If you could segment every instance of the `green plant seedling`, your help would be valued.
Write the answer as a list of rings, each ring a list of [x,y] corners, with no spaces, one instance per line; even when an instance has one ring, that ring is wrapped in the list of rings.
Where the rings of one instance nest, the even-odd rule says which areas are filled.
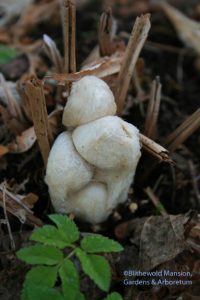
[[[97,254],[105,252],[118,252],[123,250],[122,246],[117,242],[101,235],[93,234],[87,235],[80,240],[80,233],[76,225],[71,219],[66,216],[56,214],[48,216],[55,225],[46,225],[33,231],[30,240],[37,242],[35,245],[20,249],[17,253],[17,257],[26,263],[34,266],[26,275],[21,296],[21,300],[47,300],[51,299],[58,300],[84,300],[85,296],[80,292],[80,283],[79,274],[74,262],[78,259],[84,272],[90,277],[101,290],[108,292],[111,280],[111,270],[108,262],[104,256]],[[121,296],[115,292],[108,295],[104,300],[122,300]]]

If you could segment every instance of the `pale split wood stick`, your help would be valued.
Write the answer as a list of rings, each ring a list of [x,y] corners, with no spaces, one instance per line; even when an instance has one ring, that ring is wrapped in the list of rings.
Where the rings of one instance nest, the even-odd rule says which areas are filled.
[[[150,14],[146,14],[136,18],[136,20],[131,34],[129,40],[127,47],[122,64],[118,77],[116,86],[115,97],[118,109],[117,110],[117,114],[121,116],[123,109],[128,89],[138,57],[145,42],[149,32],[151,24],[150,23]]]
[[[165,139],[165,144],[168,148],[171,153],[175,151],[191,134],[199,128],[200,128],[200,109],[199,109],[190,116],[173,132]]]
[[[153,81],[151,91],[151,95],[148,106],[146,119],[145,124],[144,134],[148,137],[152,137],[153,138],[155,134],[157,121],[159,113],[161,96],[161,90],[162,84],[161,86],[159,77],[155,77],[157,78]]]
[[[169,157],[168,152],[169,154],[168,150],[167,150],[163,147],[149,138],[142,134],[140,134],[140,140],[142,145],[144,149],[145,150],[154,156],[163,161],[170,162],[168,163],[173,163],[173,162]]]
[[[47,111],[44,93],[43,89],[42,82],[35,77],[32,77],[32,79],[26,82],[25,87],[25,92],[28,98],[31,110],[33,123],[39,146],[44,163],[44,164],[46,168],[49,153],[50,151],[50,144],[52,140],[52,136],[51,132],[49,128]]]

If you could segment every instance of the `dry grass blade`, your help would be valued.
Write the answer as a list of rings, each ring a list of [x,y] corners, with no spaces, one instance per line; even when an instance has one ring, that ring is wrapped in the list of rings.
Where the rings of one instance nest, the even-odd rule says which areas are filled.
[[[10,192],[6,189],[5,188],[3,184],[0,184],[0,205],[2,208],[6,207],[6,211],[7,211],[18,218],[22,223],[26,223],[32,226],[42,226],[43,222],[38,218],[34,216],[32,211],[23,203],[23,197],[14,194]]]
[[[72,73],[76,72],[76,9],[75,5],[72,0],[61,0],[61,7],[62,23],[63,27],[64,43],[64,68],[67,73]]]
[[[47,116],[48,118],[45,99],[43,88],[41,81],[34,77],[32,79],[26,82],[25,87],[25,92],[28,98],[31,109],[32,116],[34,127],[38,142],[45,166],[46,166],[49,153],[50,149],[50,144],[52,140],[52,136],[50,131]]]
[[[160,201],[158,197],[155,194],[153,190],[149,187],[148,187],[144,189],[145,193],[147,194],[149,198],[152,202],[158,211],[162,216],[167,216],[168,214],[163,205]]]
[[[143,46],[147,37],[148,33],[150,29],[150,16],[151,15],[147,14],[137,18],[133,28],[127,47],[119,75],[117,80],[115,96],[116,101],[118,109],[117,111],[118,115],[121,115],[122,113],[126,97],[131,78],[132,78],[133,72],[135,66],[140,53]]]
[[[153,81],[151,91],[151,96],[149,101],[146,119],[144,133],[147,137],[152,137],[152,139],[155,135],[157,121],[160,107],[161,93],[161,87],[162,87],[160,83],[159,77],[158,77]]]
[[[161,0],[159,4],[164,12],[171,21],[177,31],[180,38],[186,45],[192,47],[199,55],[200,53],[200,38],[199,33],[200,27],[200,23],[192,20],[187,17],[178,10],[166,2]]]
[[[113,48],[112,41],[114,34],[115,36],[115,31],[116,27],[114,22],[113,20],[112,11],[110,7],[106,12],[102,13],[100,20],[98,35],[99,43],[99,47],[100,55],[103,56],[110,56],[112,53]]]
[[[59,51],[55,43],[48,35],[44,34],[43,36],[44,46],[45,51],[47,55],[55,67],[56,71],[56,72],[61,73],[63,70],[63,65],[61,56]]]
[[[140,140],[145,151],[149,152],[150,154],[159,159],[163,161],[166,161],[172,163],[174,162],[169,158],[168,152],[169,153],[166,149],[149,138],[142,134],[140,134]]]
[[[175,151],[191,134],[199,128],[200,128],[200,109],[199,109],[189,117],[173,132],[165,139],[165,146],[166,144],[168,148],[171,153]]]

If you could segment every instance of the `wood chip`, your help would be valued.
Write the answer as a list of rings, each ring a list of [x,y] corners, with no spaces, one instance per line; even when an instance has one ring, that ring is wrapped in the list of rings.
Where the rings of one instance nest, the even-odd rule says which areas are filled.
[[[35,77],[32,78],[32,79],[26,82],[25,87],[25,92],[29,100],[35,132],[38,142],[41,153],[44,163],[45,167],[46,166],[50,150],[50,146],[52,139],[52,135],[50,131],[47,116],[48,118],[45,99],[42,83],[42,82]]]

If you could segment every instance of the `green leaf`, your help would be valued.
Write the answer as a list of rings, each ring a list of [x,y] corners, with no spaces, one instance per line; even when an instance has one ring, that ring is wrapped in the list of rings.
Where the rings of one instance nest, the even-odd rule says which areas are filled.
[[[85,300],[85,297],[83,293],[79,292],[77,295],[76,300]]]
[[[59,270],[59,274],[61,279],[62,286],[62,290],[64,295],[67,300],[75,300],[77,299],[77,295],[79,291],[80,287],[79,286],[79,275],[72,261],[66,258],[63,262],[62,265]]]
[[[37,264],[54,265],[60,263],[63,259],[63,253],[59,250],[52,246],[42,245],[34,245],[36,246],[32,246],[21,249],[16,253],[18,258],[23,261],[29,264]]]
[[[21,296],[20,299],[23,300],[30,300],[29,296],[28,295],[28,290],[27,286],[24,285],[24,286],[21,292]]]
[[[108,295],[107,296],[107,297],[102,300],[123,300],[122,296],[118,293],[116,292],[114,292]]]
[[[90,235],[85,237],[81,242],[81,246],[83,250],[90,253],[101,252],[118,252],[123,250],[123,247],[117,242],[106,237],[99,235],[95,234],[97,235]]]
[[[49,215],[49,217],[57,226],[60,233],[68,244],[69,245],[73,243],[79,239],[79,231],[76,225],[69,217],[58,214],[52,214],[54,215]]]
[[[68,246],[68,241],[60,232],[55,226],[50,225],[46,225],[33,231],[32,236],[31,234],[30,240],[32,240],[43,243],[47,245],[52,245],[62,249]]]
[[[15,58],[18,54],[17,50],[16,49],[3,44],[0,44],[0,64],[4,64],[8,62],[13,58]]]
[[[50,287],[54,287],[55,283],[56,283],[58,267],[46,266],[39,266],[33,268],[26,274],[25,283],[24,283],[25,285],[29,283],[32,284]]]
[[[58,300],[65,300],[63,296],[56,290],[52,288],[46,286],[42,286],[29,283],[29,284],[26,285],[23,290],[21,300],[51,300],[49,299]]]
[[[81,263],[83,271],[96,283],[98,287],[104,291],[108,291],[110,284],[111,276],[111,272],[110,267],[107,261],[104,257],[96,255],[87,254],[83,251],[81,249],[77,248],[76,250],[76,254],[78,257]]]

